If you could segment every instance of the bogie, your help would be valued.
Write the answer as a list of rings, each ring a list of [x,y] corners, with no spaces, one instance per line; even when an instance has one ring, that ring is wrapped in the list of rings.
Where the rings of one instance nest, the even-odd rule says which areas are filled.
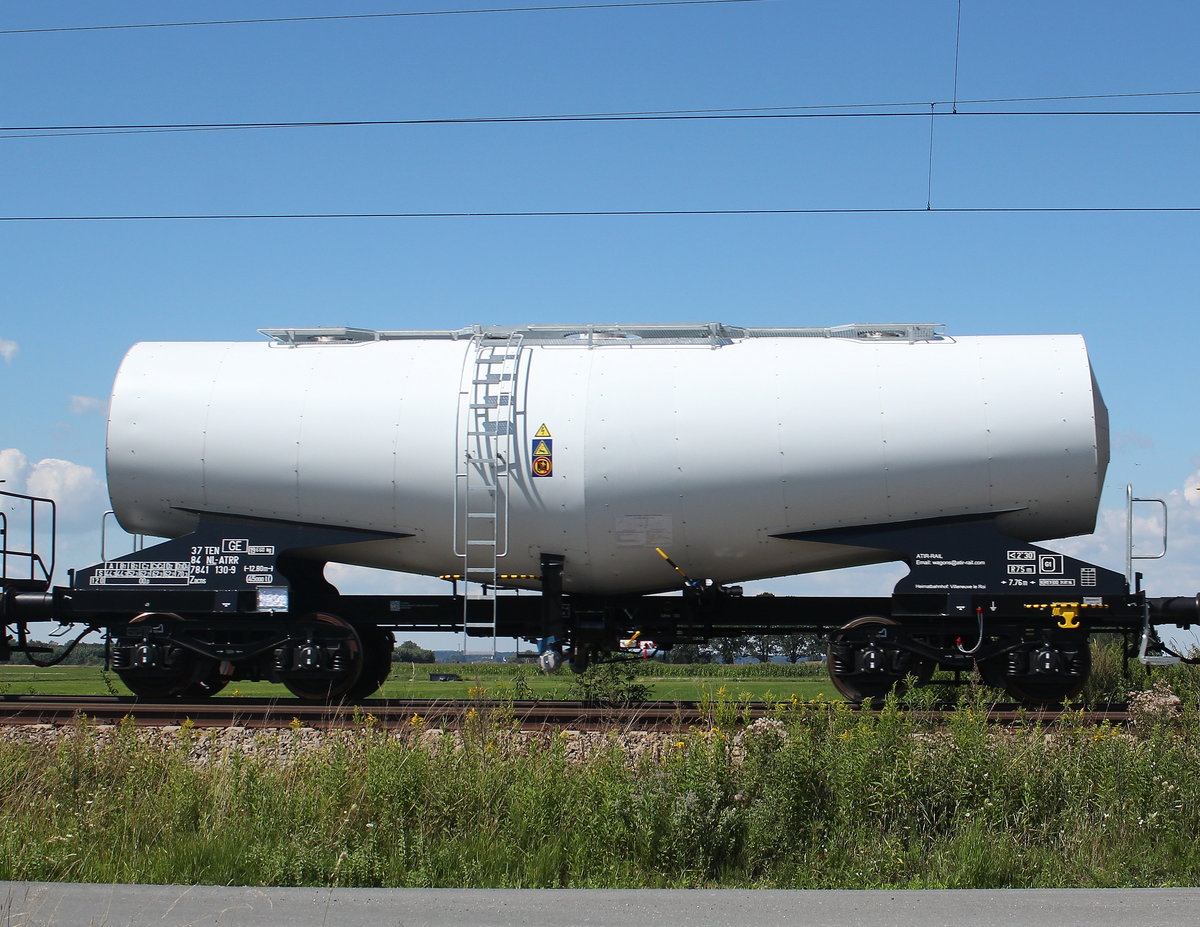
[[[354,627],[338,616],[326,613],[315,613],[304,619],[305,632],[301,639],[284,643],[273,652],[276,675],[293,694],[305,701],[334,701],[349,697],[362,675],[365,664],[361,639]]]
[[[934,670],[933,662],[907,648],[910,642],[897,621],[890,618],[864,616],[849,622],[831,637],[827,662],[830,677],[835,687],[849,702],[860,702],[868,698],[878,699],[897,689],[902,689],[909,678],[919,684],[928,682]]]
[[[988,684],[1004,690],[1016,701],[1032,705],[1052,705],[1076,696],[1084,689],[1091,667],[1090,643],[1085,635],[1077,635],[1073,638],[1063,641],[1044,639],[1023,642],[996,656],[978,663],[981,678]]]
[[[116,649],[120,659],[114,660],[113,667],[121,681],[137,696],[149,699],[159,699],[175,697],[208,697],[223,687],[219,662],[178,645],[173,639],[172,632],[184,622],[178,614],[146,612],[134,617],[128,625],[133,637],[126,646]]]

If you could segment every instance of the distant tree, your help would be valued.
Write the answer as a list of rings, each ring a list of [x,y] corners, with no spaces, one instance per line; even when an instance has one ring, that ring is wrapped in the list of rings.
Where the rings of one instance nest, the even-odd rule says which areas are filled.
[[[732,664],[746,652],[745,637],[720,637],[709,640],[709,648],[719,656],[721,663]]]
[[[789,663],[796,663],[801,656],[820,654],[823,649],[823,640],[820,635],[795,633],[778,636],[779,652],[786,658]]]
[[[62,662],[63,665],[103,665],[105,657],[105,647],[103,643],[79,643]],[[48,641],[40,641],[32,640],[28,642],[33,646],[51,648],[51,652],[35,653],[35,658],[41,661],[46,661],[55,658],[62,653],[64,645],[63,640]],[[13,661],[19,663],[29,663],[28,657],[24,654],[13,654]],[[73,638],[67,637],[68,642]]]
[[[745,638],[747,654],[762,663],[770,662],[771,656],[779,651],[778,637],[774,635],[755,635]]]
[[[714,657],[713,653],[705,649],[700,644],[676,644],[665,654],[665,662],[676,664],[688,664],[711,663]]]
[[[422,648],[412,641],[404,641],[393,650],[393,662],[435,663],[435,655],[433,651]]]

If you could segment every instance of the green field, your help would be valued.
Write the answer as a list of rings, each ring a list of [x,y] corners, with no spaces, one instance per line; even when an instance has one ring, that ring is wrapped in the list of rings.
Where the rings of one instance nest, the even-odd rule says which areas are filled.
[[[781,701],[841,698],[827,677],[824,664],[710,664],[680,665],[646,661],[595,666],[583,679],[587,680],[607,671],[633,674],[625,683],[646,686],[645,698],[668,700]],[[393,663],[391,676],[375,697],[401,699],[576,699],[582,697],[579,677],[565,669],[554,675],[543,675],[534,665],[481,663],[461,664]],[[1166,679],[1185,700],[1200,701],[1200,672],[1189,666],[1154,668],[1123,661],[1121,644],[1116,641],[1094,641],[1092,648],[1092,674],[1076,703],[1099,709],[1125,702],[1130,692],[1148,689],[1156,679]],[[66,665],[44,669],[24,664],[0,664],[0,694],[129,695],[115,673],[106,673],[97,665]],[[219,694],[223,697],[290,698],[290,694],[281,684],[240,681],[231,683]],[[965,687],[936,685],[922,692],[913,702],[954,704]],[[432,682],[430,673],[456,673],[462,678],[453,682]],[[990,689],[992,699],[1008,701],[1007,695]]]
[[[579,697],[572,690],[573,675],[568,669],[552,676],[543,675],[535,668],[462,665],[396,664],[388,681],[375,697],[403,699],[527,698],[564,699]],[[838,695],[826,678],[813,675],[787,675],[756,676],[756,666],[721,667],[730,674],[722,676],[638,676],[634,681],[648,686],[650,699],[677,700],[713,700],[722,697],[732,700],[807,700],[821,696],[832,699]],[[117,676],[97,666],[64,665],[45,669],[27,665],[0,665],[0,695],[130,695]],[[219,694],[223,697],[291,697],[283,686],[268,682],[233,682]],[[455,682],[430,682],[430,672],[457,672],[463,679]],[[684,668],[670,667],[673,672]]]

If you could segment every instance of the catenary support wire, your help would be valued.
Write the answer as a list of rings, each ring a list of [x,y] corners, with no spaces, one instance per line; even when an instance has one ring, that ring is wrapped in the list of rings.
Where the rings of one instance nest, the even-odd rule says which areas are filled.
[[[314,22],[438,16],[570,11],[659,7],[675,7],[705,5],[773,2],[773,0],[637,0],[630,2],[462,9],[452,10],[436,10],[314,16],[167,22],[57,27],[0,30],[0,35],[100,31],[226,25],[263,24],[298,22]]]
[[[67,222],[137,221],[355,219],[448,219],[471,218],[557,218],[788,215],[895,215],[919,213],[962,214],[1080,214],[1103,213],[1113,214],[1192,213],[1200,212],[1200,206],[1082,207],[1033,206],[1029,207],[970,207],[836,208],[795,208],[668,210],[614,210],[380,213],[307,213],[130,215],[0,216],[0,222]]]

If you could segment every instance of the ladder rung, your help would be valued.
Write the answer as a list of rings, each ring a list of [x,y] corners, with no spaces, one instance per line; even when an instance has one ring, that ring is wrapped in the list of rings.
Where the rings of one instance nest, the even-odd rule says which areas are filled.
[[[483,385],[496,384],[511,381],[513,377],[512,374],[489,374],[484,377],[472,380],[472,385]]]
[[[468,512],[466,516],[468,518],[486,518],[495,519],[498,515],[493,512]]]
[[[490,567],[469,567],[465,568],[465,573],[481,573],[494,574],[494,569]]]
[[[481,540],[467,540],[466,543],[469,546],[496,546],[496,540]]]

